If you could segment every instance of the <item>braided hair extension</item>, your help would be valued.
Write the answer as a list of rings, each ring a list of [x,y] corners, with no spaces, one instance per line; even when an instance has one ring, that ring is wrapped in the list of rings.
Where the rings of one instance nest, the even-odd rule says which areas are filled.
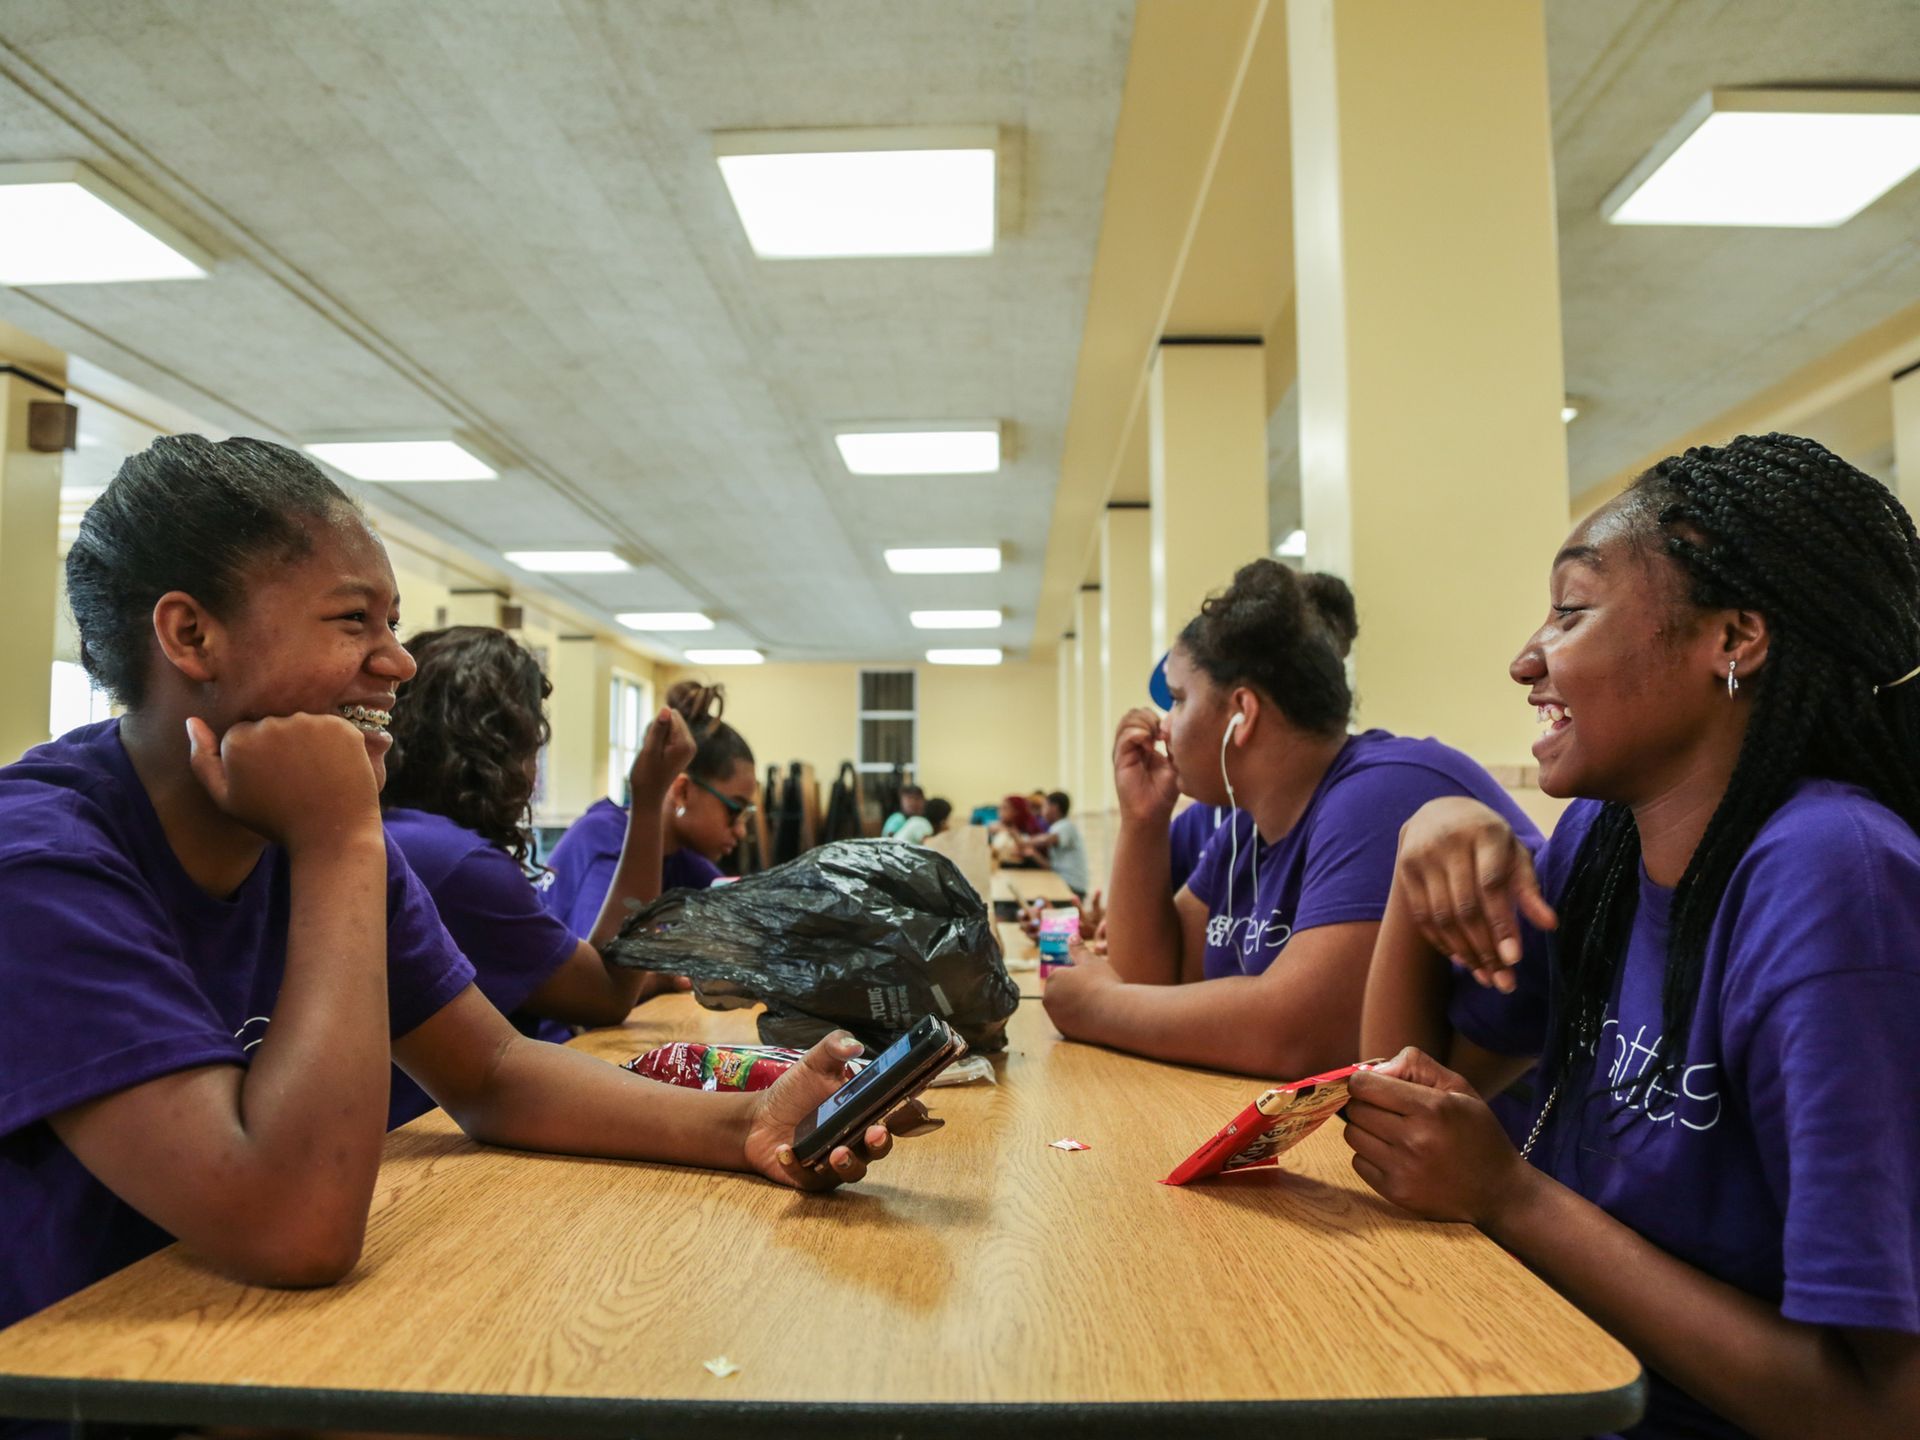
[[[1656,1083],[1669,1089],[1684,1065],[1684,1044],[1700,988],[1709,932],[1734,870],[1763,825],[1803,777],[1859,784],[1920,832],[1920,681],[1891,685],[1920,661],[1920,545],[1912,518],[1887,488],[1810,439],[1775,433],[1692,450],[1662,461],[1635,481],[1622,508],[1635,529],[1682,568],[1691,604],[1705,609],[1748,608],[1767,617],[1770,638],[1766,666],[1751,678],[1753,709],[1732,777],[1675,891],[1662,996],[1663,1041],[1656,1067],[1604,1087],[1630,1106]],[[1638,897],[1640,834],[1626,805],[1607,804],[1581,846],[1560,907],[1561,927],[1554,937],[1554,1019],[1546,1051],[1550,1071],[1571,1086],[1591,1079],[1606,1007],[1627,948]]]

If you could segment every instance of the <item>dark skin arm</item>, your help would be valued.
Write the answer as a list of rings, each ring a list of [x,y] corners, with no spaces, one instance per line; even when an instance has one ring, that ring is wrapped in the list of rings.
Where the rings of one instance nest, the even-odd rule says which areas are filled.
[[[889,1153],[892,1132],[916,1130],[928,1122],[917,1100],[866,1131],[858,1145],[837,1147],[820,1170],[798,1166],[790,1150],[794,1128],[840,1085],[845,1061],[861,1053],[859,1043],[841,1031],[821,1042],[771,1088],[754,1093],[712,1093],[661,1084],[567,1048],[521,1036],[471,985],[424,1023],[393,1044],[394,1058],[472,1138],[487,1144],[545,1152],[649,1160],[754,1172],[800,1189],[822,1189],[863,1178],[868,1165]]]
[[[1808,1325],[1783,1318],[1774,1306],[1719,1281],[1663,1250],[1519,1157],[1493,1115],[1466,1079],[1411,1048],[1377,1071],[1353,1077],[1346,1133],[1356,1172],[1387,1199],[1423,1217],[1473,1223],[1547,1280],[1668,1379],[1757,1436],[1793,1440],[1810,1435],[1901,1438],[1920,1432],[1920,1335]]]
[[[1117,729],[1112,756],[1120,817],[1108,887],[1108,960],[1117,976],[1128,983],[1167,986],[1199,976],[1207,908],[1183,888],[1177,902],[1168,893],[1171,857],[1168,827],[1180,792],[1170,762],[1159,747],[1160,719],[1155,712],[1143,708],[1128,712]],[[1199,921],[1197,930],[1192,917],[1197,906]]]
[[[620,1024],[636,1004],[652,995],[683,987],[672,978],[606,962],[601,951],[615,936],[632,908],[655,900],[661,891],[664,807],[673,780],[693,758],[696,746],[682,716],[664,707],[651,723],[629,775],[631,799],[623,847],[592,933],[577,945],[572,955],[532,993],[521,1008],[534,1015],[580,1025],[603,1026]]]
[[[1361,1018],[1362,979],[1379,925],[1371,921],[1318,927],[1293,936],[1276,962],[1258,976],[1232,976],[1180,985],[1127,984],[1092,952],[1075,947],[1073,969],[1055,971],[1047,981],[1043,1004],[1064,1036],[1159,1059],[1279,1079],[1298,1078],[1348,1063],[1355,1058]]]
[[[192,769],[218,806],[288,852],[291,902],[285,975],[265,1038],[252,1052],[250,1065],[212,1065],[176,1072],[51,1116],[53,1131],[97,1179],[220,1271],[246,1283],[289,1286],[328,1284],[345,1275],[358,1260],[382,1145],[388,1101],[386,959],[386,855],[374,778],[361,736],[351,723],[336,716],[298,715],[233,725],[216,748],[211,731],[194,721]]]

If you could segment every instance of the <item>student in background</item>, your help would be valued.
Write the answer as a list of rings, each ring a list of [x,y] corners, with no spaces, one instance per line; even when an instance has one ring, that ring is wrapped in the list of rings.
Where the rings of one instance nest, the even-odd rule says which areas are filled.
[[[591,928],[579,934],[545,907],[533,884],[531,806],[539,755],[550,735],[544,704],[552,689],[533,654],[498,628],[464,626],[425,632],[406,642],[418,673],[399,687],[390,727],[393,742],[382,799],[387,831],[425,887],[454,941],[474,967],[479,990],[524,1033],[553,1042],[569,1039],[574,1025],[616,1025],[643,998],[677,987],[672,979],[602,962],[600,949],[616,934],[630,907],[654,899],[661,889],[662,808],[672,782],[692,757],[695,747],[682,717],[664,708],[649,727],[629,778],[633,803],[619,855]],[[389,1125],[400,1125],[433,1107],[425,1093],[396,1070],[389,1108]]]
[[[924,814],[909,818],[891,838],[908,843],[922,843],[933,835],[944,832],[952,812],[951,804],[943,798],[936,798],[926,803]]]
[[[907,785],[900,790],[900,809],[886,819],[881,832],[883,838],[892,837],[913,818],[922,816],[926,809],[926,798],[923,789],[916,785]]]
[[[997,818],[989,827],[989,842],[992,852],[1001,865],[1012,868],[1036,868],[1037,862],[1023,850],[1023,841],[1045,829],[1033,813],[1026,796],[1010,792],[1001,800]]]
[[[1424,803],[1439,796],[1470,795],[1509,818],[1518,833],[1536,833],[1508,796],[1478,764],[1443,744],[1376,731],[1348,734],[1352,700],[1342,659],[1357,630],[1353,598],[1334,576],[1299,576],[1271,559],[1253,561],[1185,627],[1165,662],[1167,716],[1136,709],[1121,721],[1113,754],[1121,820],[1109,886],[1108,957],[1054,973],[1046,988],[1045,1007],[1064,1035],[1164,1059],[1241,1071],[1280,1081],[1354,1060],[1367,966],[1388,895],[1399,828]],[[1180,894],[1169,897],[1169,820],[1181,791],[1205,805],[1239,805]]]
[[[722,720],[725,689],[683,680],[669,690],[666,704],[683,718],[697,745],[693,760],[668,789],[662,872],[662,889],[705,889],[723,874],[717,862],[733,850],[753,817],[756,782],[754,755],[739,732]],[[583,935],[591,931],[613,878],[628,828],[628,807],[605,799],[596,802],[564,833],[547,862],[554,879],[543,895],[547,908]]]
[[[1071,800],[1065,791],[1054,791],[1046,796],[1044,816],[1048,831],[1023,842],[1022,853],[1049,865],[1078,897],[1084,899],[1089,889],[1089,875],[1085,844],[1078,827],[1070,818]]]
[[[1573,532],[1551,566],[1548,615],[1510,667],[1548,728],[1534,747],[1545,793],[1576,799],[1536,859],[1505,817],[1459,797],[1432,803],[1408,823],[1366,998],[1362,1053],[1401,1053],[1384,1070],[1355,1078],[1346,1134],[1358,1173],[1390,1200],[1424,1216],[1476,1224],[1632,1348],[1653,1375],[1644,1435],[1912,1436],[1920,1429],[1920,922],[1920,542],[1898,498],[1812,440],[1768,434],[1663,460]],[[1542,1069],[1529,1140],[1517,1151],[1480,1099],[1539,1056]]]
[[[385,1134],[390,1061],[396,1059],[477,1141],[512,1149],[650,1159],[750,1171],[805,1189],[858,1178],[889,1141],[877,1127],[820,1173],[795,1166],[793,1128],[835,1089],[857,1041],[832,1035],[768,1091],[728,1097],[656,1084],[572,1050],[522,1037],[472,984],[472,973],[380,821],[393,694],[415,669],[397,638],[400,599],[384,550],[355,506],[307,457],[265,441],[166,436],[129,460],[85,514],[65,567],[84,665],[125,712],[35,748],[0,773],[0,1069],[0,1323],[3,1327],[177,1238],[202,1262],[249,1284],[308,1286],[337,1282],[358,1263]]]

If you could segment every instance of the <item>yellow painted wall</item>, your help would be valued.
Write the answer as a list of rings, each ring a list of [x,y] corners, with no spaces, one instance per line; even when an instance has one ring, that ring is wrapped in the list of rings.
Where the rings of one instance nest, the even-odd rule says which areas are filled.
[[[918,778],[929,794],[946,796],[960,813],[1012,790],[1059,784],[1056,673],[1052,663],[1018,662],[995,667],[910,666],[918,673]],[[754,750],[760,769],[798,759],[813,764],[822,784],[829,784],[840,762],[857,758],[858,675],[862,665],[801,663],[728,668],[705,671],[660,667],[656,682],[663,690],[687,675],[726,686],[726,718],[739,729]]]

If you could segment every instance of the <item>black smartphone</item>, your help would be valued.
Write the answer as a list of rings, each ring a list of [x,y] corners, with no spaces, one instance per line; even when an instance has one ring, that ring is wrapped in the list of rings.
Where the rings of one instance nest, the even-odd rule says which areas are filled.
[[[965,1042],[937,1016],[929,1015],[913,1026],[860,1073],[831,1094],[796,1131],[792,1144],[797,1162],[810,1165],[824,1161],[836,1146],[853,1141],[903,1102],[914,1097],[947,1066],[966,1052]]]

